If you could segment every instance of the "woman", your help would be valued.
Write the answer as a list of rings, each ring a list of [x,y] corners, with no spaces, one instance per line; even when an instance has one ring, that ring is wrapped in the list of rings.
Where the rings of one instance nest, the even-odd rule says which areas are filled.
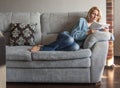
[[[47,45],[39,46],[41,45],[32,47],[31,51],[34,52],[36,52],[40,50],[41,51],[62,51],[60,50],[65,51],[74,51],[79,50],[82,45],[84,41],[87,36],[88,35],[95,32],[97,30],[91,29],[89,29],[90,25],[94,22],[99,22],[101,18],[101,12],[99,8],[97,7],[92,7],[88,12],[87,16],[85,17],[87,18],[80,18],[76,25],[73,28],[71,33],[70,33],[66,31],[63,32],[59,34],[56,40],[56,41],[53,42]],[[102,29],[105,31],[106,31],[106,29]]]

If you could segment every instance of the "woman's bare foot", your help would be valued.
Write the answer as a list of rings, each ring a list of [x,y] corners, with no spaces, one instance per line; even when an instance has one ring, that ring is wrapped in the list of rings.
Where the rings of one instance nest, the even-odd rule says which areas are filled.
[[[30,51],[32,52],[36,52],[40,51],[40,49],[41,45],[36,45],[32,47]]]

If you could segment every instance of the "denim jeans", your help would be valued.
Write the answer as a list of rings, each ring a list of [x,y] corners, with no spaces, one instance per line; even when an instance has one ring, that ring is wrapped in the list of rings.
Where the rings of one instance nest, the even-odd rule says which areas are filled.
[[[47,45],[44,45],[43,48],[42,46],[40,50],[43,51],[74,51],[79,50],[79,45],[74,41],[73,36],[72,38],[69,34],[69,32],[65,31],[61,33],[60,33],[57,38],[56,41],[53,42]]]

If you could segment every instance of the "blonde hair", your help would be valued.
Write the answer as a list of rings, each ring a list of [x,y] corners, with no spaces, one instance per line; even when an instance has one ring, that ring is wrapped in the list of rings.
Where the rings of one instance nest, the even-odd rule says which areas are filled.
[[[97,21],[98,22],[99,22],[102,16],[100,9],[97,7],[95,6],[93,7],[89,10],[87,15],[86,18],[89,23],[90,19],[90,16],[93,12],[95,10],[99,11],[98,12],[99,17]]]

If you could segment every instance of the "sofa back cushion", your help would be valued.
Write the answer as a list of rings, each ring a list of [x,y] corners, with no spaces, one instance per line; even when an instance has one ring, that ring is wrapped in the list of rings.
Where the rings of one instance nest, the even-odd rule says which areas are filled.
[[[41,15],[41,27],[42,31],[41,29],[42,33],[42,44],[47,44],[55,40],[59,32],[66,31],[71,31],[72,28],[79,19],[81,17],[85,17],[87,13],[88,12],[72,12],[70,13],[45,13]]]
[[[6,38],[6,43],[9,44],[10,32],[10,31],[9,27],[10,23],[18,23],[31,24],[32,23],[33,24],[37,24],[36,28],[36,32],[34,34],[35,42],[36,44],[41,43],[41,32],[40,17],[40,13],[38,12],[31,12],[33,13],[25,12],[17,12],[11,13],[13,12],[10,12],[6,13],[0,13],[0,31],[2,31]]]

